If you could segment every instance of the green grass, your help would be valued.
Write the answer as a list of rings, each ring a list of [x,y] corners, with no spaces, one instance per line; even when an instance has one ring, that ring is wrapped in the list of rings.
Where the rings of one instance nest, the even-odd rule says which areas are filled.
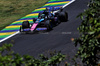
[[[39,0],[0,0],[0,30],[4,28],[5,27],[18,19],[19,19],[30,13],[35,9],[39,7],[42,7],[45,3],[49,1],[50,0],[41,0],[43,1]]]

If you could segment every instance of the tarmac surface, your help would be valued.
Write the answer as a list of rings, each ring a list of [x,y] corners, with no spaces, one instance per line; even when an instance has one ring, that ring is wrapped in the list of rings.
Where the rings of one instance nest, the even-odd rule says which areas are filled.
[[[71,38],[75,38],[79,37],[79,33],[77,29],[81,23],[81,22],[80,18],[76,18],[77,15],[82,12],[87,8],[87,3],[88,5],[89,0],[76,0],[76,1],[66,7],[65,7],[63,11],[67,11],[68,13],[68,20],[67,22],[63,22],[57,26],[53,28],[54,29],[48,32],[41,32],[33,34],[18,34],[15,36],[1,43],[0,44],[1,46],[4,43],[11,43],[9,42],[14,41],[14,46],[12,48],[15,52],[16,53],[20,53],[18,54],[24,55],[28,54],[32,56],[37,57],[38,55],[43,53],[44,55],[45,53],[46,52],[51,51],[52,49],[52,51],[56,50],[57,51],[61,51],[62,53],[63,54],[67,54],[65,55],[69,56],[68,62],[69,61],[70,63],[70,59],[74,56],[76,52],[78,47],[76,47],[74,46],[74,42],[71,41]]]

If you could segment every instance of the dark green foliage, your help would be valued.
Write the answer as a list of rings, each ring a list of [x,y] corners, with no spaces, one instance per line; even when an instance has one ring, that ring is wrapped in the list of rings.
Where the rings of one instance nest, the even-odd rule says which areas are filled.
[[[82,21],[82,22],[78,29],[80,33],[80,37],[76,39],[75,40],[75,45],[76,47],[78,43],[80,46],[76,55],[76,57],[80,57],[82,61],[84,64],[84,65],[93,66],[94,66],[100,63],[98,63],[100,60],[100,36],[99,38],[100,32],[100,0],[91,0],[88,6],[90,7],[82,13],[77,16],[80,17]]]
[[[1,47],[0,48],[0,66],[59,66],[60,63],[65,59],[65,55],[61,54],[61,52],[56,53],[58,52],[51,52],[50,55],[46,56],[45,57],[42,53],[39,58],[40,59],[35,59],[33,56],[27,55],[22,56],[17,53],[14,53],[11,49],[11,47],[14,45],[10,44],[5,44]]]

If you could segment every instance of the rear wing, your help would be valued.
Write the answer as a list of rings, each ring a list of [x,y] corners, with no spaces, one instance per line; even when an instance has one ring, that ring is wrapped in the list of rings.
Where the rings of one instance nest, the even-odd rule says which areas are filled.
[[[56,11],[61,9],[63,7],[60,6],[56,6],[58,7],[48,7],[46,8],[50,11]]]

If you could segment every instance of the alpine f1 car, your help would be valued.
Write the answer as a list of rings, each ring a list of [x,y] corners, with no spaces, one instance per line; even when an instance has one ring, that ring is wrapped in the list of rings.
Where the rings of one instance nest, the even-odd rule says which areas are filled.
[[[31,32],[45,30],[52,30],[54,26],[58,25],[59,23],[65,21],[65,23],[68,19],[68,15],[67,12],[63,12],[62,10],[64,10],[62,8],[58,11],[57,12],[53,10],[57,10],[54,8],[45,8],[47,9],[43,11],[45,12],[39,13],[38,18],[33,18],[33,24],[30,24],[29,21],[25,21],[23,22],[21,27],[20,28],[20,32],[30,32],[31,30]]]

